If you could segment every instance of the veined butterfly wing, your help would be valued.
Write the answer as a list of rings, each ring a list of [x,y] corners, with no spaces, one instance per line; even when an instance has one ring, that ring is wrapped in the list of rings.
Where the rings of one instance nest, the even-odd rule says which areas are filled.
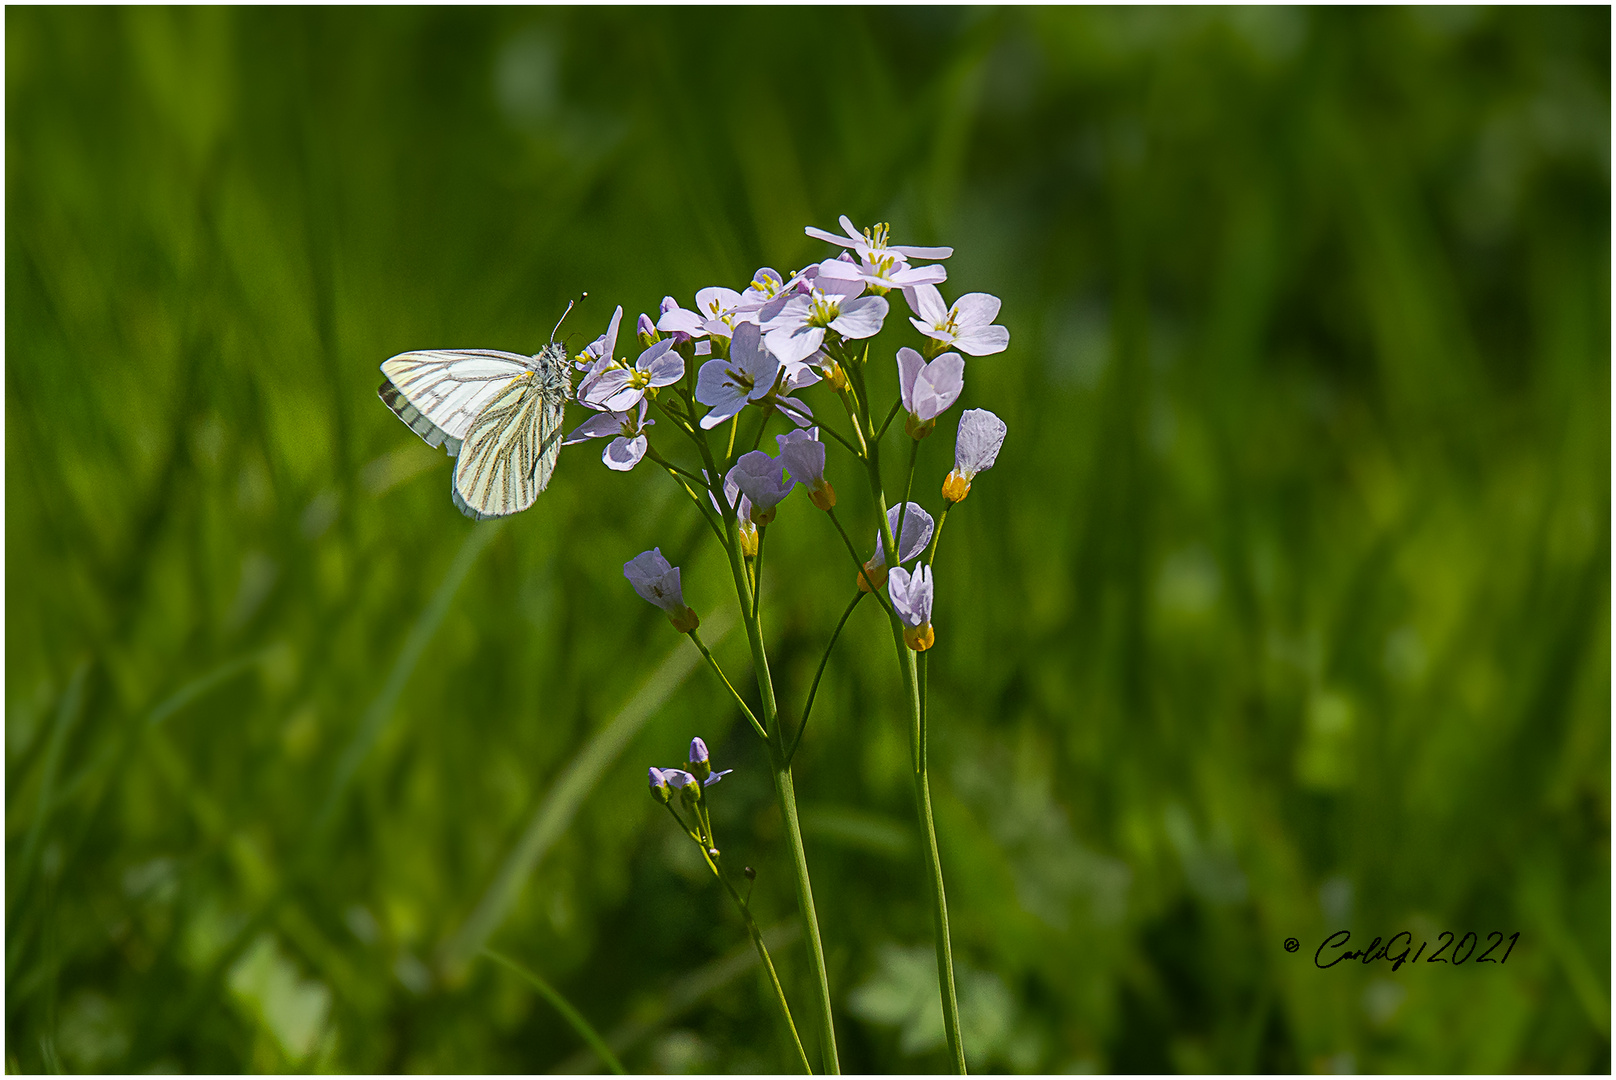
[[[568,381],[564,369],[532,371],[514,381],[485,406],[466,431],[458,456],[453,480],[454,500],[462,512],[477,519],[506,516],[527,509],[549,484],[560,451],[566,395],[563,389]]]
[[[526,356],[493,350],[425,350],[402,353],[387,360],[380,367],[386,378],[377,392],[383,401],[430,446],[444,446],[453,456],[478,415],[514,380],[533,372],[533,361]]]

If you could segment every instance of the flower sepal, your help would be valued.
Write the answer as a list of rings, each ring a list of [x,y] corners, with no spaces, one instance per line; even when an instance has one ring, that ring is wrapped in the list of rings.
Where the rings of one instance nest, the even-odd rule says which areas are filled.
[[[936,423],[935,418],[922,421],[917,418],[913,413],[906,415],[905,431],[912,439],[919,440],[925,438],[935,429]]]
[[[969,492],[971,483],[956,470],[951,470],[944,482],[942,489],[942,497],[951,504],[962,502]]]
[[[917,627],[904,627],[904,639],[907,646],[912,650],[919,652],[926,651],[935,644],[935,634],[932,626],[929,622]]]

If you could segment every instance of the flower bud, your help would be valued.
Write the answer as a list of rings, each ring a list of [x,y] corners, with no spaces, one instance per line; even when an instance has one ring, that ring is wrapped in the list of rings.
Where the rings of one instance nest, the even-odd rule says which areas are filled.
[[[660,335],[654,322],[646,315],[642,313],[639,318],[637,330],[639,339],[644,347],[648,347],[660,340]]]
[[[904,639],[909,648],[918,652],[923,652],[932,647],[935,641],[935,634],[932,626],[929,622],[916,627],[904,627]]]
[[[652,766],[648,771],[650,791],[653,797],[665,804],[669,802],[672,792],[670,784],[664,771]]]
[[[872,559],[864,565],[863,569],[857,576],[857,586],[860,592],[870,592],[874,589],[879,589],[886,583],[888,570],[885,564]]]
[[[970,489],[970,481],[964,478],[958,471],[954,470],[950,472],[944,483],[942,490],[942,497],[950,503],[957,503],[963,501]]]
[[[743,555],[748,557],[757,555],[759,544],[759,536],[756,528],[747,522],[741,522],[739,530],[740,547]]]
[[[705,782],[711,774],[710,756],[703,739],[696,737],[691,740],[690,749],[689,771],[699,780]]]
[[[819,484],[811,487],[809,495],[811,502],[818,508],[825,511],[831,510],[836,505],[836,496],[833,486],[827,481],[823,481]]]
[[[824,380],[826,384],[833,392],[840,393],[848,387],[848,380],[846,374],[838,363],[832,361],[828,368],[823,370]]]
[[[905,431],[912,438],[918,440],[923,438],[930,434],[935,427],[935,418],[921,422],[913,413],[906,415]]]

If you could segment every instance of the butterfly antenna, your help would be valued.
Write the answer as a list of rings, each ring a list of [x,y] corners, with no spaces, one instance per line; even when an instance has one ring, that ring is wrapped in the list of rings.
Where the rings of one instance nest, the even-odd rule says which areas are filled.
[[[550,340],[554,342],[555,336],[559,331],[561,325],[576,303],[580,302],[588,296],[587,292],[583,292],[577,301],[569,301],[566,309],[553,330]]]

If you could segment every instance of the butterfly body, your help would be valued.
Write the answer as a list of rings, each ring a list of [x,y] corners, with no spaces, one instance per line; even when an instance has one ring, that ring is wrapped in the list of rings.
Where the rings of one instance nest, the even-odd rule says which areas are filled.
[[[553,340],[538,353],[530,356],[491,350],[431,350],[401,353],[380,365],[385,378],[378,391],[382,401],[430,446],[442,446],[456,461],[452,484],[453,501],[462,512],[475,519],[507,516],[528,508],[549,483],[560,450],[565,402],[572,399],[571,368],[564,347]]]

